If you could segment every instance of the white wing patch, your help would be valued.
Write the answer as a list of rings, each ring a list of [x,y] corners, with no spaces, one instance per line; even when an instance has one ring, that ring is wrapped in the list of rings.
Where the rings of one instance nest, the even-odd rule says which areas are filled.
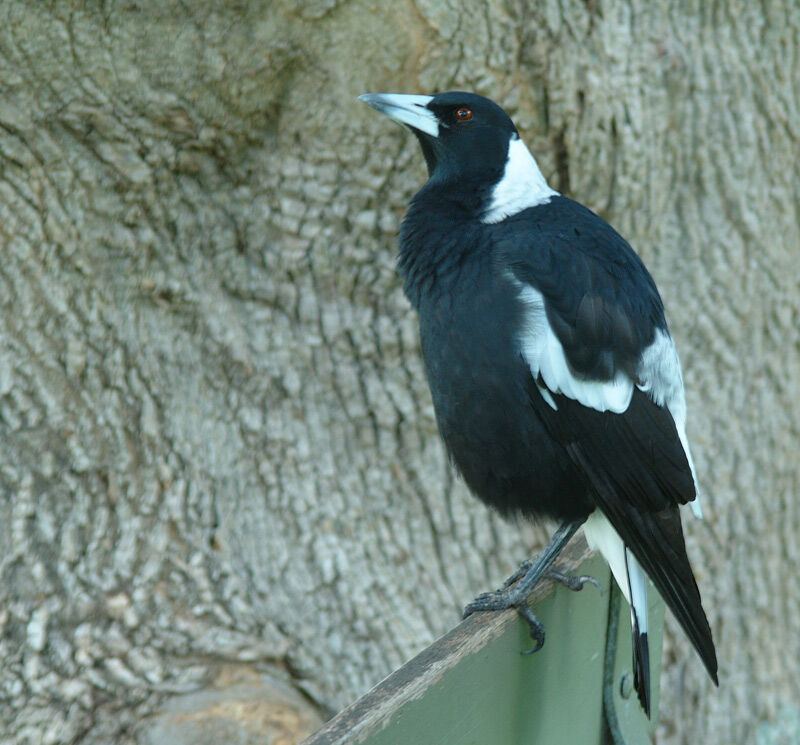
[[[612,380],[606,381],[590,380],[575,374],[570,367],[561,344],[547,320],[543,296],[539,291],[514,279],[527,312],[520,341],[522,353],[536,381],[541,376],[549,393],[559,393],[595,410],[622,413],[628,408],[633,392],[633,381],[622,372],[618,372]],[[551,396],[545,396],[545,400],[555,409],[556,405]]]
[[[521,351],[546,402],[556,411],[557,405],[552,394],[561,394],[597,411],[621,414],[629,407],[635,383],[621,370],[609,381],[588,380],[573,372],[566,358],[563,347],[547,321],[543,295],[532,286],[520,282],[512,276],[511,280],[518,289],[520,299],[527,309],[520,340]],[[652,343],[644,349],[637,368],[637,387],[659,406],[666,407],[675,422],[677,433],[689,464],[698,497],[689,504],[696,517],[702,517],[696,473],[686,433],[686,404],[680,362],[674,342],[668,333],[657,329]],[[540,374],[545,387],[538,383]]]
[[[658,406],[666,406],[670,413],[676,426],[677,433],[689,464],[698,497],[690,503],[692,511],[699,518],[703,518],[699,498],[699,486],[686,432],[686,407],[683,381],[679,357],[673,340],[666,332],[657,329],[653,342],[644,350],[637,369],[637,374],[640,381],[636,386],[648,395]]]
[[[507,160],[502,178],[494,187],[489,205],[482,217],[483,223],[496,223],[525,209],[549,202],[552,197],[559,194],[548,185],[532,154],[518,136],[510,139]]]

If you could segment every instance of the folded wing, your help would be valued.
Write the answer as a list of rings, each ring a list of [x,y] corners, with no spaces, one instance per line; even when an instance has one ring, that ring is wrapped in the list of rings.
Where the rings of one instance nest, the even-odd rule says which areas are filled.
[[[541,220],[509,221],[501,244],[504,264],[520,300],[519,349],[531,372],[529,399],[552,436],[564,446],[589,486],[597,506],[620,542],[596,536],[613,556],[607,556],[618,581],[640,619],[646,617],[639,570],[649,576],[695,646],[712,678],[717,681],[717,664],[711,633],[686,553],[678,506],[696,500],[694,471],[685,431],[685,400],[679,360],[664,318],[663,305],[651,276],[627,243],[597,215],[573,201],[560,197],[551,201],[549,210],[541,210]],[[647,661],[641,650],[636,663],[641,698],[649,692]],[[591,518],[587,538],[593,529]]]

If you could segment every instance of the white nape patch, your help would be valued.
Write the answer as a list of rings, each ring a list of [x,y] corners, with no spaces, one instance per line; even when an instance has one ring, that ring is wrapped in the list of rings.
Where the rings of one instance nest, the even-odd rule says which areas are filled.
[[[637,376],[641,382],[636,386],[648,395],[658,406],[666,406],[675,423],[677,432],[689,464],[698,497],[690,505],[693,512],[698,518],[702,518],[702,511],[699,498],[699,486],[686,432],[686,406],[683,380],[679,358],[674,342],[668,333],[657,329],[653,342],[644,350],[637,369]]]
[[[527,208],[547,203],[558,193],[549,186],[531,153],[519,137],[515,136],[509,142],[508,156],[503,176],[494,187],[489,205],[482,218],[483,223],[496,223]]]
[[[597,381],[580,378],[573,373],[568,363],[562,346],[547,320],[543,296],[539,291],[512,278],[519,289],[520,298],[527,308],[527,312],[520,340],[522,354],[535,380],[541,375],[548,392],[561,394],[597,411],[610,411],[621,414],[628,408],[633,394],[633,381],[621,371],[610,381]],[[556,408],[551,396],[545,399],[550,406]]]

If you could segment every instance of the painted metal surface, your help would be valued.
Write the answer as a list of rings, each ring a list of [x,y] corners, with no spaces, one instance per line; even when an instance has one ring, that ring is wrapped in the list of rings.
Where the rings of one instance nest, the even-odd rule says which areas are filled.
[[[587,745],[614,742],[612,731],[628,745],[649,743],[649,733],[657,717],[657,690],[660,670],[663,605],[651,592],[651,617],[654,621],[651,642],[654,688],[654,722],[648,722],[639,708],[635,693],[628,693],[622,681],[631,671],[630,628],[625,600],[611,609],[618,621],[611,629],[616,636],[609,646],[607,632],[612,594],[608,569],[600,557],[588,553],[584,545],[571,549],[566,561],[576,573],[593,575],[601,584],[602,592],[589,585],[576,594],[561,586],[544,585],[532,598],[533,608],[546,627],[545,647],[533,656],[521,653],[531,645],[526,626],[513,611],[476,614],[460,624],[325,725],[305,745],[395,745],[406,743],[417,745]],[[604,679],[617,694],[604,700]],[[605,712],[615,717],[615,728],[609,728]],[[606,656],[610,649],[612,664],[606,672]]]

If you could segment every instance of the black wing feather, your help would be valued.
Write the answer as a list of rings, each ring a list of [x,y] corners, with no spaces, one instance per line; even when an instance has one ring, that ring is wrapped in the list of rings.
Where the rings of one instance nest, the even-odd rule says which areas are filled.
[[[584,476],[596,503],[637,559],[683,628],[713,679],[717,683],[717,661],[711,632],[687,555],[678,505],[693,499],[695,494],[693,479],[670,414],[657,406],[636,388],[629,409],[622,414],[595,411],[561,395],[553,396],[559,410],[553,411],[533,385],[530,399],[551,433],[565,448]]]

